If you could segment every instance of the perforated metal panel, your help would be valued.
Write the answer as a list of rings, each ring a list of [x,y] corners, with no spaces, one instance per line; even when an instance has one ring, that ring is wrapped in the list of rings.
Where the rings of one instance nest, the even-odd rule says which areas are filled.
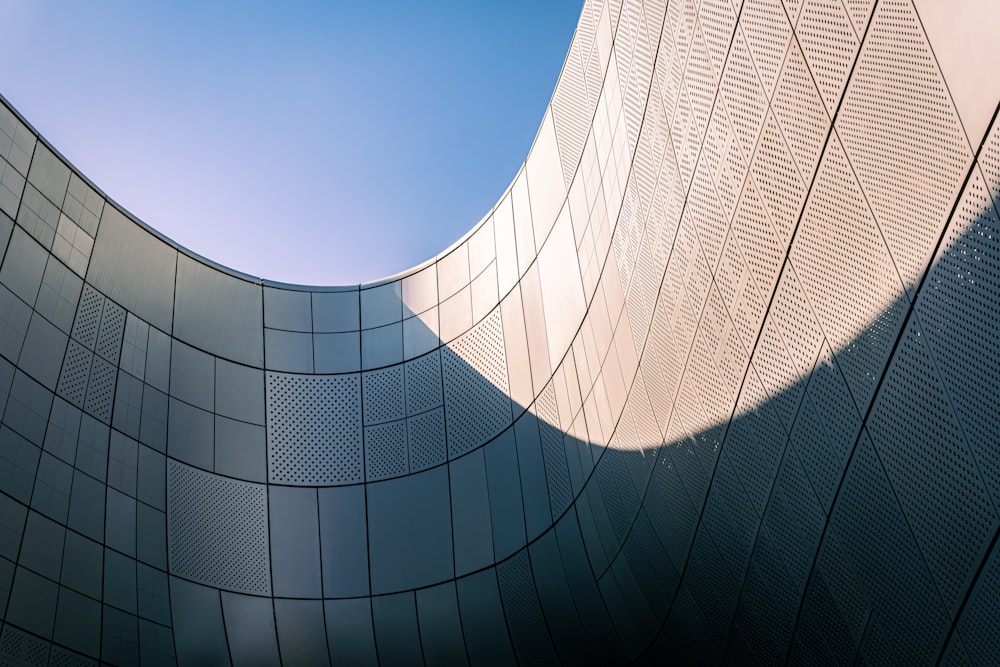
[[[50,643],[20,630],[10,625],[6,625],[0,633],[0,654],[6,663],[12,665],[23,665],[31,667],[44,667],[49,664]]]
[[[126,312],[119,305],[107,300],[102,314],[100,330],[96,341],[95,352],[111,363],[117,365],[119,360],[126,318]]]
[[[484,443],[511,423],[511,404],[508,395],[507,368],[500,311],[496,309],[473,329],[457,339],[442,351],[442,359],[449,457],[454,457]]]
[[[362,388],[364,403],[364,424],[376,424],[401,418],[405,415],[404,408],[404,374],[402,366],[395,366],[362,374]]]
[[[550,665],[558,662],[558,658],[552,645],[538,599],[527,550],[522,551],[497,567],[497,574],[505,613],[511,632],[515,651],[521,664],[530,665]]]
[[[89,284],[85,283],[83,289],[72,332],[72,337],[89,349],[93,350],[97,341],[102,313],[105,300],[104,296]]]
[[[201,471],[171,460],[167,466],[167,521],[170,571],[174,574],[219,588],[243,592],[269,595],[271,591],[266,486],[243,482]]]
[[[443,403],[440,354],[435,351],[405,364],[406,406],[407,415],[414,415],[439,406]]]
[[[94,357],[92,364],[84,407],[85,411],[93,415],[105,423],[110,423],[117,371],[116,367],[99,357]]]
[[[57,393],[78,407],[82,408],[84,400],[92,362],[93,354],[75,341],[71,340],[69,343],[60,376]]]
[[[407,419],[407,428],[409,448],[409,462],[411,472],[416,472],[441,463],[446,460],[446,451],[444,413],[443,408],[437,408]]]
[[[1000,470],[994,414],[1000,401],[1000,245],[1000,127],[991,128],[974,165],[984,118],[962,127],[1000,95],[984,71],[956,80],[955,64],[997,58],[986,44],[949,45],[928,0],[588,0],[528,165],[474,234],[416,272],[378,286],[288,291],[229,273],[164,242],[106,201],[0,102],[0,248],[3,254],[0,393],[5,448],[0,530],[12,546],[0,561],[0,663],[167,663],[252,656],[258,630],[274,660],[420,662],[438,656],[523,663],[991,664],[997,655]],[[582,282],[574,320],[558,296],[567,269]],[[365,373],[313,375],[309,347],[281,347],[295,336],[307,343],[315,319],[316,370]],[[245,328],[201,306],[231,306],[237,286]],[[334,508],[321,486],[342,484],[360,502]],[[66,538],[65,556],[36,532],[41,516]],[[400,323],[400,304],[434,324],[414,342],[415,317]],[[47,359],[48,341],[69,333],[65,356]],[[210,472],[265,477],[271,488]],[[971,1],[945,13],[964,26]],[[269,364],[294,373],[262,370],[265,322]],[[475,489],[454,475],[476,469]],[[969,85],[983,108],[969,110]]]
[[[361,383],[359,375],[318,376],[266,373],[268,476],[271,482],[302,485],[309,484],[331,484],[363,481],[361,418]]]
[[[407,473],[408,468],[407,433],[407,425],[403,419],[374,426],[364,428],[366,480],[375,480],[387,478]]]

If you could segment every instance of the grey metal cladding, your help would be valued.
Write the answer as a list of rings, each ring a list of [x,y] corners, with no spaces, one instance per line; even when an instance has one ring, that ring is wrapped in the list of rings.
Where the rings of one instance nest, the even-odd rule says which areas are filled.
[[[366,480],[370,481],[392,477],[408,473],[407,425],[405,420],[398,420],[364,428]]]
[[[417,613],[420,624],[421,644],[426,664],[469,665],[462,634],[461,621],[459,613],[456,586],[453,581],[437,586],[417,591]]]
[[[177,575],[218,588],[240,592],[270,595],[271,588],[266,486],[243,482],[208,473],[170,460],[167,467],[168,536],[170,571]]]
[[[359,482],[363,480],[361,429],[361,375],[329,376],[298,375],[267,372],[266,377],[268,464],[268,475],[271,482],[304,485],[318,485]]]
[[[285,664],[320,664],[331,662],[326,635],[323,604],[321,600],[296,600],[275,598],[274,603],[274,612],[282,661]]]
[[[311,293],[306,291],[300,291],[274,288],[266,286],[263,289],[263,310],[265,327],[290,331],[313,332]]]
[[[103,310],[106,299],[98,290],[88,283],[84,283],[72,330],[72,337],[88,349],[93,350],[100,330],[100,323]]]
[[[372,598],[372,615],[379,654],[380,663],[389,664],[403,664],[421,654],[421,648],[415,599],[413,591]]]
[[[31,166],[28,172],[28,182],[37,188],[50,201],[57,207],[61,207],[68,187],[70,176],[70,170],[45,144],[37,144],[33,155]]]
[[[52,247],[58,226],[59,216],[59,209],[29,184],[25,188],[17,218],[17,223],[48,250]]]
[[[276,596],[295,597],[319,597],[322,589],[320,552],[319,517],[317,491],[313,488],[298,488],[270,486],[268,504],[271,547],[271,568],[274,579],[274,592]]]
[[[0,210],[5,216],[7,220],[13,219],[17,214],[25,185],[25,179],[16,169],[5,160],[0,159]]]
[[[17,225],[12,233],[8,250],[0,267],[0,282],[29,306],[34,307],[46,264],[45,249],[23,231],[21,227]]]
[[[442,466],[427,471],[369,484],[367,492],[369,555],[373,594],[394,592],[442,582],[454,577],[449,488],[447,470]]]
[[[37,311],[66,333],[70,333],[82,288],[82,280],[54,258],[50,258],[46,267],[36,304]]]
[[[747,1],[586,0],[551,102],[526,161],[498,202],[466,236],[420,267],[368,285],[306,288],[241,275],[187,253],[111,204],[0,102],[0,662],[43,664],[324,664],[741,664],[746,663],[993,664],[1000,648],[1000,448],[995,414],[1000,397],[1000,123],[996,122],[1000,52],[985,48],[1000,27],[1000,11],[991,0],[968,0],[959,7],[929,0]]]
[[[267,598],[223,592],[220,597],[226,626],[229,649],[233,662],[241,664],[251,664],[257,661],[277,665],[280,661],[272,600]]]
[[[497,308],[489,317],[442,351],[442,360],[449,456],[454,457],[483,444],[511,423],[511,403],[507,391],[507,369],[500,312]]]
[[[348,597],[369,595],[369,589],[366,503],[364,486],[351,486],[322,488],[318,490],[319,514],[323,584],[324,597]]]
[[[176,293],[174,297],[174,335],[217,356],[261,368],[264,360],[263,323],[263,294],[260,286],[222,272],[180,253],[177,257]]]
[[[87,274],[87,281],[131,312],[164,331],[170,331],[173,320],[174,287],[177,264],[177,251],[145,230],[139,227],[113,206],[106,206],[103,212]]]
[[[328,644],[332,655],[348,664],[363,665],[379,665],[378,661],[372,619],[372,605],[369,597],[342,599],[329,599],[324,601],[324,613],[326,621]]]
[[[234,419],[260,425],[264,425],[265,405],[264,376],[263,371],[250,367],[238,365],[221,359],[215,359],[215,409],[218,414]]]

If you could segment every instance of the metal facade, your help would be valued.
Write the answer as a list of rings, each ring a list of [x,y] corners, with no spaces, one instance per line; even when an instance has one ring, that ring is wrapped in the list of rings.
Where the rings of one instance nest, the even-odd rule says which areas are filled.
[[[559,82],[525,165],[494,209],[462,241],[423,266],[375,284],[330,288],[288,286],[235,273],[195,256],[130,217],[72,168],[12,110],[0,104],[0,664],[502,664],[731,663],[994,664],[1000,654],[1000,236],[1000,127],[996,123],[999,14],[990,0],[952,6],[921,0],[587,0]]]

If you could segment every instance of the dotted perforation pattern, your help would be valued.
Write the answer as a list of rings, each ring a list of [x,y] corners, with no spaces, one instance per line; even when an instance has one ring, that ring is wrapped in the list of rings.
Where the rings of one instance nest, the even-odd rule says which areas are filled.
[[[414,415],[443,405],[441,366],[440,352],[436,350],[428,354],[406,363],[405,368],[406,407],[407,415]]]
[[[113,364],[118,365],[126,318],[126,311],[110,300],[106,300],[101,320],[101,324],[95,350],[99,355]]]
[[[167,521],[170,570],[173,574],[222,589],[266,595],[271,593],[266,487],[215,475],[169,460],[167,472]]]
[[[404,420],[397,421],[371,426],[364,428],[366,479],[370,481],[389,478],[407,473],[408,469],[407,434],[407,426]]]
[[[72,337],[88,349],[93,350],[97,341],[102,313],[104,308],[105,298],[102,294],[89,284],[85,282],[77,311],[72,333]]]
[[[365,424],[377,424],[402,418],[405,414],[404,405],[404,371],[402,366],[397,365],[362,374],[362,387]]]
[[[488,441],[511,423],[512,417],[508,386],[507,368],[500,311],[498,307],[478,325],[445,348],[442,353],[448,446],[449,456],[456,457]]]
[[[328,376],[267,373],[266,380],[268,473],[271,482],[300,485],[354,483],[363,481],[361,415],[361,383],[359,374]]]
[[[511,630],[515,651],[521,664],[526,665],[551,665],[559,662],[549,635],[538,598],[527,551],[523,550],[497,567],[497,572],[505,615]]]
[[[444,416],[444,409],[440,407],[406,419],[408,443],[410,472],[416,472],[443,463],[446,459],[446,450]]]

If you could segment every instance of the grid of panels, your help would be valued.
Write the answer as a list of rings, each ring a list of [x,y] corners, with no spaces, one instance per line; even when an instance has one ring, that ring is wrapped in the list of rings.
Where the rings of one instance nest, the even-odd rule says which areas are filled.
[[[995,653],[1000,487],[992,411],[1000,386],[995,354],[1000,255],[996,250],[1000,128],[974,157],[916,9],[910,0],[591,1],[586,3],[547,117],[555,139],[539,144],[495,215],[429,269],[359,291],[288,291],[267,308],[296,323],[282,350],[332,375],[265,372],[245,345],[263,336],[263,326],[229,345],[226,334],[171,341],[173,305],[154,284],[174,284],[164,268],[132,276],[136,263],[107,264],[109,256],[175,253],[133,225],[0,104],[0,227],[16,228],[17,251],[3,253],[0,403],[0,582],[4,611],[0,658],[38,664],[166,662],[235,655],[223,616],[251,613],[264,630],[256,640],[274,658],[349,656],[357,663],[449,655],[547,664],[590,656],[602,664],[635,660],[932,662],[986,664]],[[446,551],[423,543],[428,529],[446,535],[448,521],[461,523],[453,553],[482,553],[486,568],[452,582],[417,573],[389,597],[318,601],[326,590],[368,591],[368,532],[379,555]],[[530,268],[555,221],[538,216],[554,199],[536,185],[564,184],[588,310],[582,322],[553,322],[560,311]],[[273,484],[312,487],[376,484],[379,498],[430,510],[387,534],[366,511],[367,488],[349,515],[306,488],[275,544],[267,531],[288,491],[230,476],[244,474]],[[269,600],[272,553],[283,578],[312,600]],[[58,359],[44,359],[48,330],[71,334]],[[566,351],[548,349],[547,330],[579,330]],[[258,606],[217,589],[263,595]],[[207,267],[224,293],[230,276]],[[470,470],[476,485],[445,476]],[[174,455],[196,459],[203,470],[180,464]],[[514,385],[529,405],[512,405]]]

